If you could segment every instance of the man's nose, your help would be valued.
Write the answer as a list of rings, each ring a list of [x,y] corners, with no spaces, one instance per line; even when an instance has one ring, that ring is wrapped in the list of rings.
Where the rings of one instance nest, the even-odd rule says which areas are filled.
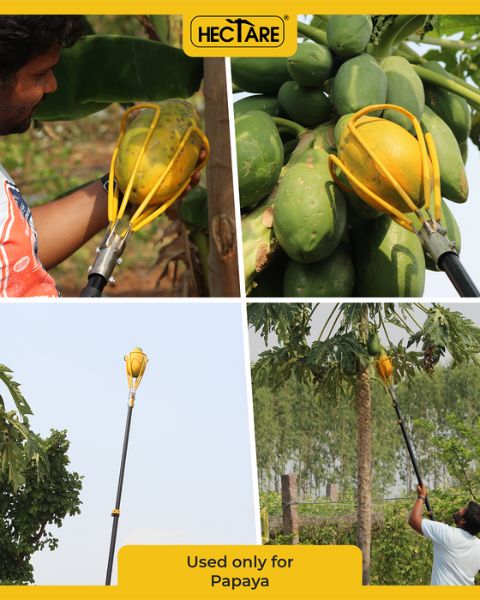
[[[44,87],[44,92],[47,93],[52,93],[56,91],[58,86],[56,78],[52,71],[50,73],[46,83]]]

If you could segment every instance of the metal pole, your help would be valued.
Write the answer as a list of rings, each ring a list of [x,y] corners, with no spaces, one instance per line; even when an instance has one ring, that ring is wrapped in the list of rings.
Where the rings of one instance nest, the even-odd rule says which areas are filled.
[[[128,407],[122,454],[120,470],[117,491],[115,507],[112,512],[113,521],[107,570],[105,586],[111,585],[111,581],[114,557],[119,517],[123,483],[128,446],[131,420],[133,410],[132,393],[131,395],[131,399]]]
[[[452,252],[443,254],[438,260],[438,267],[445,272],[461,297],[479,297],[480,293],[476,286],[463,266],[457,254]]]
[[[400,426],[403,437],[411,460],[418,484],[423,487],[423,482],[413,449],[398,405],[395,391],[393,385],[388,385],[388,389],[391,396],[393,405],[397,416],[397,421]],[[426,497],[424,502],[430,519],[434,521],[433,513],[428,497]]]

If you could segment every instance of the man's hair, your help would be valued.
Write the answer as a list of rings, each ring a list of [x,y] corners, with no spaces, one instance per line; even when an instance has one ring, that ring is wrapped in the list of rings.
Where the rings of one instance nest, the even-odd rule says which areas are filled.
[[[80,16],[32,15],[22,15],[16,16],[2,15],[0,19],[0,76],[3,81],[7,80],[33,58],[47,52],[55,45],[66,47],[72,46],[85,32],[84,19]]]
[[[464,515],[462,517],[466,523],[461,527],[472,535],[477,535],[480,531],[480,505],[475,502],[471,501],[467,505]]]

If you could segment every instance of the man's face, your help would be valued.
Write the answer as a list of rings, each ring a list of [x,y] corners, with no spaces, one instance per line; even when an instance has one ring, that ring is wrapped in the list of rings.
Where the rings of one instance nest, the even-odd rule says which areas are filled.
[[[461,527],[465,522],[463,518],[464,515],[466,510],[467,510],[467,506],[464,506],[464,507],[460,509],[456,512],[453,514],[453,518],[456,525]]]
[[[29,128],[34,110],[41,102],[45,94],[54,92],[57,88],[57,83],[52,70],[59,60],[60,48],[54,45],[48,52],[33,58],[16,72],[4,85],[0,85],[0,136],[15,133],[23,133]]]

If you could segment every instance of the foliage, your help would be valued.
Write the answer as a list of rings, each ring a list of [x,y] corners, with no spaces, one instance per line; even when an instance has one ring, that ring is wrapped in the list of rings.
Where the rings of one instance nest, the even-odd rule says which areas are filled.
[[[0,484],[0,584],[24,584],[33,582],[33,571],[30,560],[33,553],[46,547],[54,551],[59,541],[47,528],[51,525],[61,527],[64,517],[79,514],[81,478],[77,473],[68,471],[69,460],[68,455],[69,444],[65,431],[52,431],[48,437],[43,438],[32,431],[24,412],[32,413],[20,390],[19,384],[13,380],[10,369],[2,365],[0,369],[0,378],[8,388],[19,411],[7,411],[3,399],[0,399],[0,457],[1,461]]]
[[[380,585],[429,585],[432,561],[432,545],[424,537],[417,534],[408,526],[407,521],[415,496],[411,498],[374,503],[374,521],[372,535],[372,553],[371,584]],[[321,515],[317,523],[312,519],[300,519],[300,544],[334,544],[343,545],[356,543],[356,527],[353,515],[344,515],[341,506],[325,501],[313,506],[299,505],[299,514],[310,517]],[[466,490],[453,488],[445,491],[434,490],[430,496],[437,520],[453,525],[452,515],[459,508],[466,504],[471,497]],[[267,506],[270,514],[280,514],[274,510],[281,508],[281,500],[278,494],[271,493],[267,495],[261,495],[261,506]],[[283,544],[288,542],[283,535],[276,534],[268,543],[273,544]],[[353,513],[354,507],[353,502],[348,512]]]

